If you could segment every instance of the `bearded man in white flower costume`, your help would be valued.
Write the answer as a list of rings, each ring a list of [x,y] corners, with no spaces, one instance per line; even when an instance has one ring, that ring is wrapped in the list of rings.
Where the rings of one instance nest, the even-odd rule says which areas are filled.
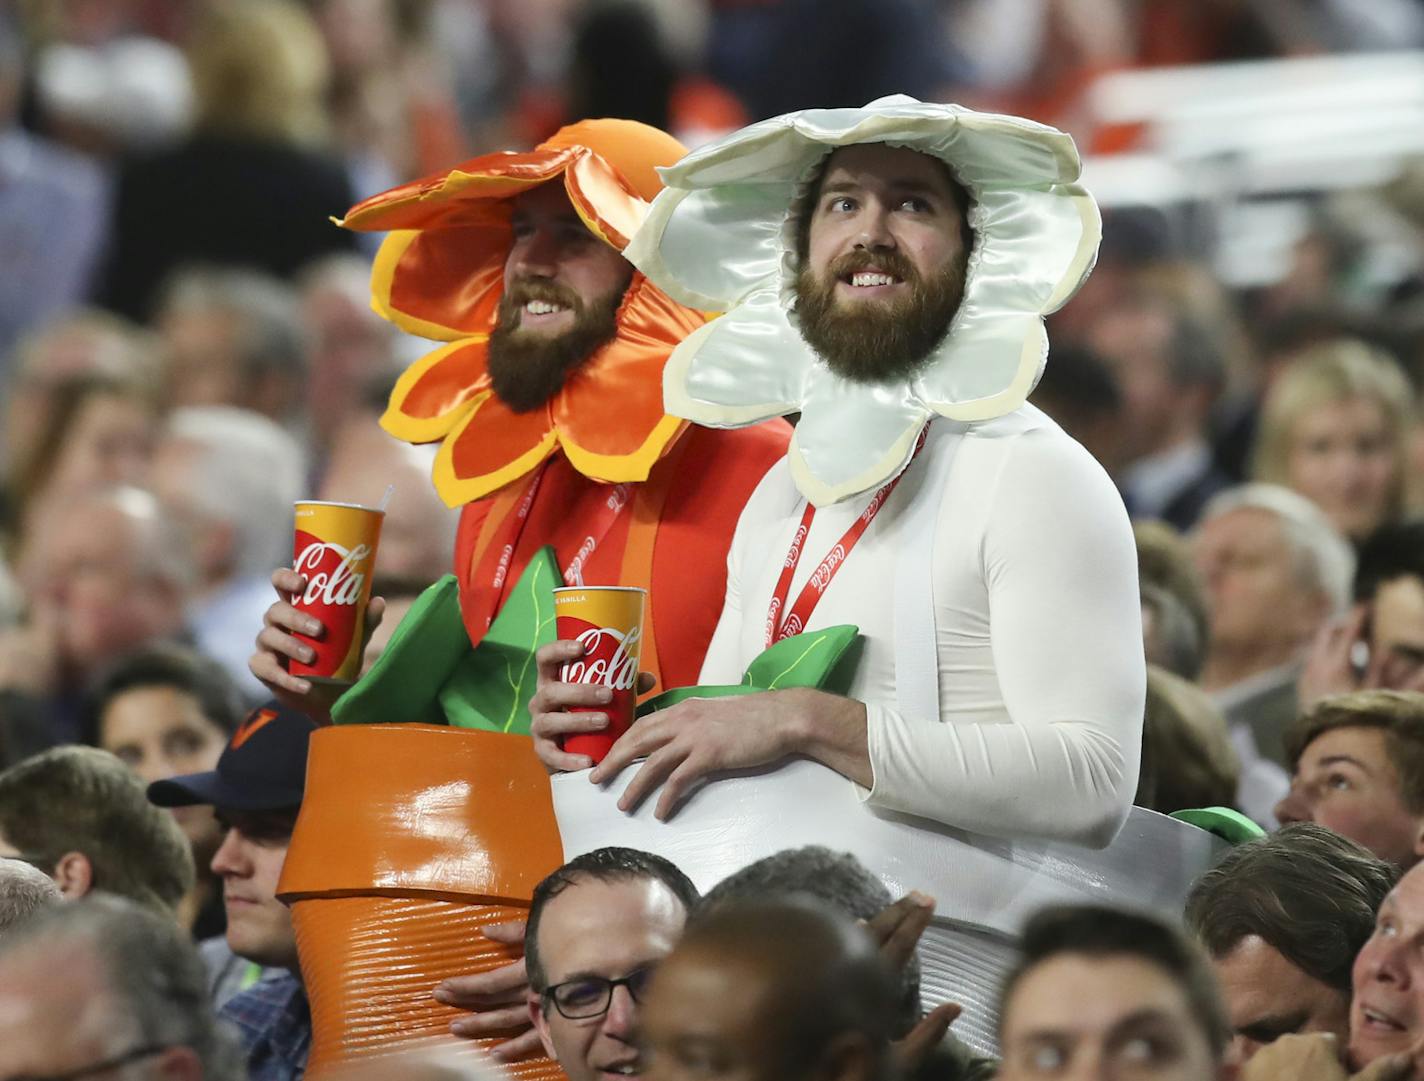
[[[800,412],[788,457],[769,472],[744,508],[730,554],[726,603],[699,682],[733,684],[762,649],[788,635],[841,623],[859,626],[864,646],[847,696],[797,689],[685,703],[640,719],[587,776],[564,774],[553,785],[567,852],[591,842],[589,823],[675,857],[697,880],[698,843],[735,861],[809,839],[854,850],[894,885],[935,889],[940,915],[960,930],[945,993],[966,1000],[970,1039],[993,1023],[984,1009],[1024,910],[1077,891],[1106,901],[1145,878],[1135,899],[1169,909],[1211,848],[1173,841],[1173,867],[1124,866],[1163,846],[1148,828],[1103,853],[1127,819],[1139,769],[1145,674],[1133,538],[1122,502],[1102,467],[1027,399],[1048,357],[1043,318],[1069,299],[1092,267],[1101,231],[1095,202],[1077,183],[1081,163],[1069,136],[1036,123],[895,97],[859,109],[811,110],[757,123],[661,171],[667,185],[627,254],[648,277],[685,305],[727,312],[683,341],[664,370],[667,410],[708,426],[737,426]],[[570,708],[598,706],[588,688],[554,682],[576,645],[556,642],[541,654],[543,682],[532,706],[537,751],[553,771],[587,767],[557,749],[559,736],[597,724]],[[774,813],[747,812],[749,785],[790,794]],[[612,787],[631,834],[594,805],[613,805]]]

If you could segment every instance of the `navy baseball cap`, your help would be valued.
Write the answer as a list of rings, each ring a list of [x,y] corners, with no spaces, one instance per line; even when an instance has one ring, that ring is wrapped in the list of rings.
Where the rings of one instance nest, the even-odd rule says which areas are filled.
[[[213,771],[184,775],[150,783],[147,792],[150,802],[163,807],[210,805],[240,811],[271,811],[297,807],[302,803],[310,733],[317,727],[308,717],[273,700],[251,711],[232,736]]]

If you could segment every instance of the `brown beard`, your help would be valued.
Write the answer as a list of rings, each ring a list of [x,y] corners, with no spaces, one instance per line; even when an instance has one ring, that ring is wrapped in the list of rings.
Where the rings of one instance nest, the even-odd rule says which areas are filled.
[[[924,364],[932,350],[942,341],[964,297],[965,260],[955,260],[930,279],[923,278],[905,255],[893,250],[875,254],[858,249],[834,260],[822,278],[803,265],[797,280],[796,316],[800,333],[833,372],[857,383],[877,383],[903,380]],[[909,295],[890,303],[844,303],[835,295],[836,284],[850,274],[873,267],[910,285]]]
[[[488,344],[488,368],[494,393],[515,413],[527,413],[544,405],[561,390],[569,374],[617,334],[616,316],[624,294],[622,290],[587,304],[567,286],[538,279],[522,279],[513,283],[499,303],[496,325]],[[537,299],[570,308],[575,318],[569,329],[554,337],[521,332],[522,306]]]

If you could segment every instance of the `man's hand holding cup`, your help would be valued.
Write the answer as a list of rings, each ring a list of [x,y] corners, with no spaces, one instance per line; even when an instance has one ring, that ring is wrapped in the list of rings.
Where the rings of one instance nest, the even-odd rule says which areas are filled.
[[[370,597],[370,585],[384,511],[345,504],[303,502],[297,504],[293,567],[275,570],[271,580],[280,598],[264,615],[264,627],[256,639],[257,651],[249,661],[250,670],[282,701],[319,721],[328,721],[330,704],[359,677],[366,642],[384,614],[384,600]]]
[[[530,704],[535,751],[550,772],[584,770],[600,762],[619,737],[632,725],[638,695],[652,688],[653,676],[638,671],[643,631],[645,590],[626,587],[571,587],[554,590],[558,640],[537,651],[538,689]]]

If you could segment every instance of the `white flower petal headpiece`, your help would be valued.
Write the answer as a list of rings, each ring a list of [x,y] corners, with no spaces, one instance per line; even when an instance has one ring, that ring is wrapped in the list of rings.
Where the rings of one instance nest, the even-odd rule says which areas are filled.
[[[802,414],[789,452],[792,474],[800,490],[817,506],[838,502],[883,484],[907,466],[922,425],[935,413],[959,421],[991,420],[1020,406],[1040,377],[1048,351],[1043,319],[1071,297],[1093,266],[1101,233],[1098,210],[1091,196],[1077,184],[1082,165],[1070,136],[1032,121],[893,96],[859,109],[806,110],[759,122],[695,151],[661,173],[666,185],[624,255],[668,294],[686,305],[727,313],[688,336],[672,355],[663,377],[667,412],[713,427],[735,427],[798,411]],[[949,332],[923,367],[904,383],[866,385],[833,374],[802,338],[791,317],[798,264],[794,234],[795,211],[821,161],[837,147],[881,142],[930,154],[946,162],[974,200],[969,222],[975,234],[963,302]]]

